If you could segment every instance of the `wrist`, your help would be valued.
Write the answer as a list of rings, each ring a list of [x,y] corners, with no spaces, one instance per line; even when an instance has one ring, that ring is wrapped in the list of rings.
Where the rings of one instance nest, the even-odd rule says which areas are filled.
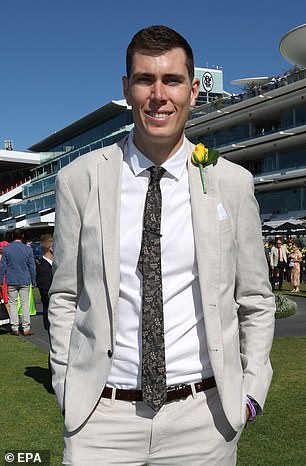
[[[260,412],[261,410],[260,405],[252,398],[248,396],[247,397],[246,403],[250,413],[250,415],[248,421],[250,421],[250,422],[254,420]]]

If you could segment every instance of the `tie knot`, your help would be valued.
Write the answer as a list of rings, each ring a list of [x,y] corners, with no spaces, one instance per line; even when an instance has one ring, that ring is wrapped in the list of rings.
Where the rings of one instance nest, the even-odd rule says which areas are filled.
[[[166,171],[163,167],[157,166],[153,166],[148,168],[151,174],[150,183],[157,182],[159,182]]]

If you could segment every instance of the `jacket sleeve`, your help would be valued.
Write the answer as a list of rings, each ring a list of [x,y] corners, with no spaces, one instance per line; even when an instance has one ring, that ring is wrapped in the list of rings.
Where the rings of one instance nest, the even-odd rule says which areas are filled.
[[[272,371],[269,356],[273,340],[274,330],[275,299],[269,282],[267,262],[265,258],[261,230],[261,225],[258,213],[258,205],[253,192],[253,182],[250,175],[241,198],[237,219],[237,248],[238,246],[236,281],[236,301],[239,306],[238,314],[239,318],[240,346],[241,358],[244,376],[244,383],[247,393],[263,407],[272,376]]]
[[[37,286],[36,281],[36,267],[35,263],[34,254],[32,248],[29,248],[27,262],[30,273],[32,286],[33,285],[35,287]]]
[[[48,319],[50,323],[50,356],[53,378],[52,376],[53,387],[62,410],[64,409],[64,388],[70,342],[71,331],[75,317],[79,294],[82,283],[81,269],[79,247],[81,223],[79,212],[66,180],[63,173],[59,172],[57,176],[56,187],[56,205],[54,239],[54,246],[53,279],[49,294],[50,298]]]

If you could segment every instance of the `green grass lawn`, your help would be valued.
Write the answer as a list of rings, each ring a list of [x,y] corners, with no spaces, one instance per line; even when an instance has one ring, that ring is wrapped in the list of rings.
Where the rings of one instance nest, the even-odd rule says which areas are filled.
[[[278,291],[276,286],[276,293],[279,293],[289,295],[293,297],[295,296],[306,297],[306,283],[302,282],[300,285],[300,290],[297,294],[296,292],[291,292],[292,288],[292,287],[291,283],[284,279],[282,287],[282,291]]]
[[[3,458],[5,450],[18,450],[22,451],[39,450],[51,450],[51,466],[57,466],[61,465],[63,442],[63,426],[62,417],[49,382],[47,358],[47,353],[24,339],[6,334],[0,334],[0,389],[2,414],[0,418],[0,465],[4,464]]]
[[[47,353],[22,338],[17,338],[7,334],[0,334],[0,365],[1,369],[0,386],[2,414],[0,418],[0,464],[4,464],[3,459],[5,450],[51,450],[51,466],[60,466],[63,446],[63,421],[55,397],[51,392],[47,367]],[[275,338],[271,356],[274,373],[273,380],[264,411],[254,423],[243,432],[239,445],[238,458],[238,466],[299,466],[306,465],[306,402],[306,337]]]
[[[306,465],[306,349],[306,337],[287,337],[274,339],[271,360],[274,372],[274,376],[263,413],[244,432],[239,443],[238,454],[238,466],[301,466]]]

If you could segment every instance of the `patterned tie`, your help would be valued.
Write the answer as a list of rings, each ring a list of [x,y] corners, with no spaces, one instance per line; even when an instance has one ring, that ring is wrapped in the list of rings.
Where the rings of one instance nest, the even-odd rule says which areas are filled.
[[[142,305],[142,389],[143,401],[151,407],[154,411],[158,411],[166,400],[167,395],[166,378],[165,348],[164,337],[163,308],[160,237],[161,209],[162,198],[160,187],[160,180],[166,171],[161,167],[150,167],[151,177],[146,198],[143,223],[143,230],[141,248],[138,264],[138,268],[142,274],[143,278]]]

